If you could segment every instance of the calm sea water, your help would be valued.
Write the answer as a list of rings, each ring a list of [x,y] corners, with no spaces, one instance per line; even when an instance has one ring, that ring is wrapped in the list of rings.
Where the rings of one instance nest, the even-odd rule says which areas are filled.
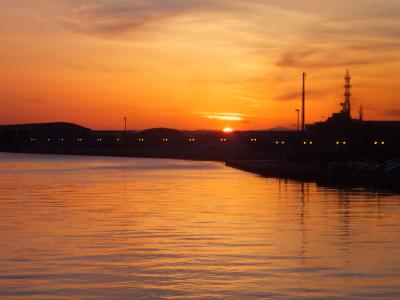
[[[319,187],[315,184],[264,178],[226,167],[222,163],[148,159],[0,154],[0,299],[300,299],[400,299],[400,196],[382,193],[372,193],[361,189],[343,190]]]

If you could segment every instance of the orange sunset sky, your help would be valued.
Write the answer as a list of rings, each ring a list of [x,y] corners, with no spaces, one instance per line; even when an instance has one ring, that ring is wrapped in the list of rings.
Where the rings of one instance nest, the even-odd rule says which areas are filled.
[[[301,73],[307,71],[307,123],[323,120],[339,108],[342,99],[345,70],[349,68],[353,78],[353,117],[357,117],[357,109],[362,103],[366,119],[381,119],[396,120],[400,119],[400,0],[290,0],[217,0],[0,0],[0,102],[0,124],[59,121],[73,122],[95,129],[122,129],[123,117],[128,116],[128,129],[140,129],[160,126],[187,129],[218,129],[229,126],[239,130],[271,128],[277,126],[292,128],[296,120],[295,109],[300,107]]]

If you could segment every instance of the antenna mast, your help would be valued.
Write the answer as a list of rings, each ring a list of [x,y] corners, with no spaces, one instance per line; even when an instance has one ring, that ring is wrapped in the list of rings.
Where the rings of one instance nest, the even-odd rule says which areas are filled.
[[[342,103],[342,110],[341,112],[350,118],[351,118],[351,104],[350,100],[351,96],[351,77],[349,71],[348,69],[344,78],[345,80],[345,84],[344,88],[345,88],[344,98],[345,96],[344,103]]]
[[[301,128],[303,133],[305,132],[305,84],[306,74],[307,73],[303,72],[303,76],[302,93],[302,124]]]

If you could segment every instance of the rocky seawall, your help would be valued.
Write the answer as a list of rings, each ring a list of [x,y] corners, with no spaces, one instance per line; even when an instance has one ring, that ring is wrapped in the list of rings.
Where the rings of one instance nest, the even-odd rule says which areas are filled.
[[[351,187],[358,186],[363,186],[375,188],[387,188],[400,192],[400,174],[390,174],[382,172],[360,172],[348,170],[334,170],[326,168],[320,169],[317,165],[310,163],[297,163],[257,160],[229,160],[225,162],[227,166],[269,177],[283,178],[306,181],[314,181],[326,185],[338,185]]]

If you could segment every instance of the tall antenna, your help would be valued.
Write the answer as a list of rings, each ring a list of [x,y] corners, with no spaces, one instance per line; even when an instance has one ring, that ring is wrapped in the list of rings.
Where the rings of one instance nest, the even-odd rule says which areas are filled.
[[[350,118],[351,118],[351,104],[350,100],[351,96],[351,83],[350,85],[351,77],[349,71],[348,69],[344,78],[345,80],[345,84],[344,89],[345,87],[344,99],[344,103],[341,103],[342,107],[342,111],[341,112]]]
[[[302,77],[303,77],[302,92],[302,125],[301,127],[303,133],[305,130],[305,84],[306,74],[307,73],[303,72]]]

